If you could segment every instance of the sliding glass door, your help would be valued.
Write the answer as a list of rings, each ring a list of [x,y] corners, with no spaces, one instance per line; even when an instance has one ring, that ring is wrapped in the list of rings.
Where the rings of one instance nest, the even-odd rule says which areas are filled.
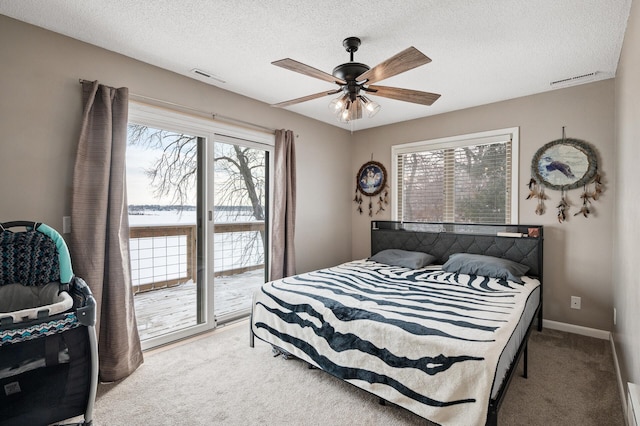
[[[214,282],[214,314],[217,322],[224,322],[248,314],[252,295],[265,281],[268,252],[266,251],[268,234],[267,220],[269,161],[269,151],[263,146],[243,140],[216,135],[214,142],[213,157],[213,202],[212,229],[213,275],[210,279]]]
[[[127,191],[129,208],[131,275],[139,334],[143,342],[159,339],[164,342],[168,334],[179,338],[185,335],[185,330],[207,328],[206,301],[206,285],[200,272],[206,269],[206,260],[202,255],[202,245],[206,237],[198,223],[202,223],[203,201],[200,178],[203,169],[201,152],[206,145],[206,138],[192,134],[134,123],[130,123],[128,129],[127,166]]]
[[[252,294],[265,280],[267,265],[269,166],[271,146],[242,138],[221,135],[197,120],[181,121],[167,115],[135,113],[130,116],[127,153],[127,185],[129,212],[132,284],[139,333],[145,349],[215,328],[218,324],[248,315]]]

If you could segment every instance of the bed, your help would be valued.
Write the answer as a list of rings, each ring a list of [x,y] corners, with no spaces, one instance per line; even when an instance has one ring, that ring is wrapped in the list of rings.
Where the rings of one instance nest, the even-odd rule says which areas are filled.
[[[254,336],[272,345],[276,351],[296,357],[389,402],[409,410],[433,423],[445,425],[498,424],[498,410],[520,358],[524,354],[524,375],[527,368],[526,352],[528,337],[537,320],[538,331],[542,329],[543,228],[539,226],[424,223],[373,221],[371,225],[371,257],[266,283],[254,296],[251,318],[251,346]]]

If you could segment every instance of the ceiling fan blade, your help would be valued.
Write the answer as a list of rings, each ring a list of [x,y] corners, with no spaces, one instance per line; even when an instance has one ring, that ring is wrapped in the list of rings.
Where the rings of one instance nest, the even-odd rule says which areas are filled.
[[[341,89],[336,89],[338,90],[325,91],[310,95],[282,102],[275,104],[270,105],[276,107],[281,107],[279,108],[285,107],[299,103],[319,98],[325,96],[336,94],[341,92]]]
[[[346,84],[344,80],[337,78],[332,75],[320,70],[289,58],[284,59],[272,62],[272,64],[280,67],[312,77],[333,83]]]
[[[380,86],[370,85],[364,90],[369,94],[402,101],[426,105],[431,105],[442,95],[433,93],[419,91],[385,86]]]
[[[357,77],[356,81],[368,80],[368,83],[374,83],[417,67],[431,62],[431,59],[414,47],[413,46],[408,48],[379,64]]]

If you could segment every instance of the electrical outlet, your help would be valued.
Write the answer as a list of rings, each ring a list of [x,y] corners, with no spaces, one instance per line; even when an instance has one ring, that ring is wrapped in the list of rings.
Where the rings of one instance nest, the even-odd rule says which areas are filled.
[[[571,303],[570,307],[573,309],[581,309],[581,298],[577,296],[571,296]]]

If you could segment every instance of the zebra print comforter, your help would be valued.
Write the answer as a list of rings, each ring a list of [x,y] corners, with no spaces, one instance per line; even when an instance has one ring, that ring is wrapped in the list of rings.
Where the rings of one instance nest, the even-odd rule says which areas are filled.
[[[539,282],[523,276],[524,285],[498,279],[422,269],[416,270],[386,265],[369,260],[359,260],[326,269],[298,275],[267,283],[255,295],[252,319],[252,329],[255,336],[304,360],[333,375],[405,408],[433,422],[448,425],[484,425],[499,358],[521,317],[528,299]]]

